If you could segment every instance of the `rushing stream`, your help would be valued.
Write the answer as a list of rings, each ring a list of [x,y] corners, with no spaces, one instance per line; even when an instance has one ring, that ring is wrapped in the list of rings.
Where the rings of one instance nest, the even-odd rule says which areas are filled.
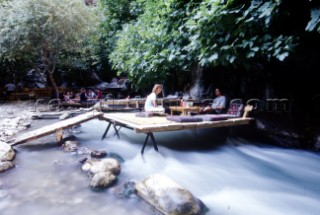
[[[122,157],[124,161],[121,165],[122,169],[116,185],[106,190],[98,192],[89,189],[89,180],[86,174],[80,170],[81,165],[79,161],[82,157],[75,153],[65,152],[55,144],[54,134],[17,147],[17,155],[14,161],[17,167],[0,175],[0,215],[32,215],[36,214],[53,215],[86,215],[90,214],[101,215],[145,215],[158,214],[154,209],[134,195],[125,198],[118,194],[123,184],[128,181],[138,181],[153,173],[162,173],[174,180],[187,189],[204,202],[209,209],[207,215],[320,215],[320,158],[319,153],[275,147],[257,142],[249,142],[244,139],[227,136],[223,129],[205,129],[155,133],[155,137],[159,148],[159,153],[154,151],[151,143],[147,146],[143,157],[140,153],[145,136],[126,129],[120,129],[120,140],[110,131],[107,138],[102,141],[101,137],[108,123],[97,120],[93,120],[83,124],[75,134],[82,147],[116,153]],[[39,121],[38,126],[49,121]]]

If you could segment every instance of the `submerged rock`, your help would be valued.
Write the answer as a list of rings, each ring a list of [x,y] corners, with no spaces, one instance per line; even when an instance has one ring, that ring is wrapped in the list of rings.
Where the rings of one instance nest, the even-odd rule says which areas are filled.
[[[124,198],[128,198],[133,194],[135,193],[135,187],[136,183],[132,181],[127,181],[129,182],[125,182],[120,188],[118,192],[118,194],[119,196]]]
[[[155,207],[159,211],[164,214],[169,215],[199,215],[204,214],[207,210],[205,206],[202,201],[198,199],[190,192],[175,182],[171,179],[164,175],[158,174],[154,174],[137,183],[135,187],[136,194],[148,203]]]

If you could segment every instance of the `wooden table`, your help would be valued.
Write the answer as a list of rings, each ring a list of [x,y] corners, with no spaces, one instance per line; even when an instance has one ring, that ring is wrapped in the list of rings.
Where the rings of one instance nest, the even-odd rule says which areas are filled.
[[[199,113],[200,111],[200,107],[198,106],[188,106],[190,107],[186,106],[169,106],[171,113],[172,116],[173,114],[173,112],[178,112],[182,114],[180,115],[188,115],[188,112],[194,112]]]

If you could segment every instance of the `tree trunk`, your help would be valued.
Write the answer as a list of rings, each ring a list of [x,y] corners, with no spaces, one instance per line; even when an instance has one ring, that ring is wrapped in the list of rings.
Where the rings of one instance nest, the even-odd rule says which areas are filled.
[[[199,65],[197,65],[192,71],[192,85],[190,89],[189,90],[189,94],[191,98],[196,99],[201,99],[203,90],[203,85],[202,81],[203,75],[203,68]]]
[[[55,82],[53,75],[53,71],[47,71],[48,76],[49,74],[50,81],[52,85],[53,89],[54,87],[55,94],[55,98],[59,99],[60,98],[59,94],[59,90]]]
[[[46,73],[49,77],[51,84],[54,89],[55,93],[55,98],[59,99],[59,91],[54,79],[53,75],[55,70],[55,54],[51,53],[48,49],[44,48],[42,50],[42,61],[44,68],[44,69]]]

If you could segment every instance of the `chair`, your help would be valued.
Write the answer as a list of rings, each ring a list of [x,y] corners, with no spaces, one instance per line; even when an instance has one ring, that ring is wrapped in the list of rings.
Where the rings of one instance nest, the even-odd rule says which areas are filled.
[[[212,105],[213,99],[204,99],[201,101],[201,105],[200,106],[204,107],[209,105],[210,107],[211,103]]]

